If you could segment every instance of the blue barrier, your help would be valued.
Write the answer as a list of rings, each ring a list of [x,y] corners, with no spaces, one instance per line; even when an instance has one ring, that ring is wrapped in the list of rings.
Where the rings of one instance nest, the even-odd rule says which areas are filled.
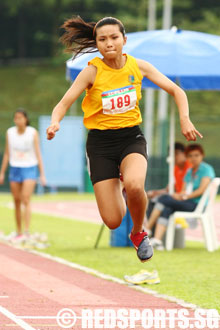
[[[63,119],[61,123],[60,130],[56,135],[54,139],[49,142],[46,138],[46,128],[50,125],[51,117],[49,116],[40,116],[39,121],[39,129],[41,149],[47,183],[48,186],[53,187],[72,187],[78,189],[78,191],[84,191],[84,178],[85,156],[85,130],[82,117],[76,117],[70,116]]]
[[[133,226],[133,224],[131,216],[129,211],[127,207],[127,211],[123,219],[121,224],[117,229],[111,230],[110,243],[111,246],[119,247],[132,246],[134,246],[133,245],[129,238],[129,233],[130,233]]]

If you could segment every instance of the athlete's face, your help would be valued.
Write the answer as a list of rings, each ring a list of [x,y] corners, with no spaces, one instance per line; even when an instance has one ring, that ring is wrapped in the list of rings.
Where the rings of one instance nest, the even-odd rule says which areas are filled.
[[[27,119],[26,118],[23,114],[18,112],[19,113],[15,113],[14,120],[15,125],[20,128],[21,128],[25,127],[27,123]]]
[[[114,25],[105,25],[96,29],[96,44],[99,51],[103,56],[104,58],[108,59],[112,59],[116,58],[120,55],[122,54],[122,49],[126,42],[126,37],[124,37],[119,28],[119,27],[118,23]]]

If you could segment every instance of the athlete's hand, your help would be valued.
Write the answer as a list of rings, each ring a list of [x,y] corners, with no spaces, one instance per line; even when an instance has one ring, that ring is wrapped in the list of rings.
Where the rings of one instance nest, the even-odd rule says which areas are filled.
[[[54,138],[56,133],[60,128],[60,124],[57,122],[58,123],[54,123],[52,124],[48,127],[46,133],[47,131],[47,139],[50,140]]]
[[[4,182],[5,175],[1,173],[0,176],[0,184],[3,184]]]
[[[196,141],[197,136],[200,136],[198,137],[203,138],[202,134],[197,130],[196,129],[190,120],[191,119],[180,119],[181,130],[183,135],[184,135],[188,142],[189,141]]]

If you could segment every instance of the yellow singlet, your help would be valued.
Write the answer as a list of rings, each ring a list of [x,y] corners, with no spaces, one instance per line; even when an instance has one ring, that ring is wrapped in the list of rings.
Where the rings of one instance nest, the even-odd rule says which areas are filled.
[[[89,129],[98,129],[102,130],[109,129],[117,129],[127,127],[132,127],[141,123],[142,121],[141,113],[139,107],[139,101],[141,98],[141,83],[143,78],[135,58],[129,55],[125,54],[127,58],[126,63],[122,69],[114,69],[106,65],[101,59],[97,57],[90,61],[87,65],[93,65],[97,68],[97,72],[94,84],[91,89],[86,89],[86,95],[82,103],[82,108],[84,112],[84,125]]]

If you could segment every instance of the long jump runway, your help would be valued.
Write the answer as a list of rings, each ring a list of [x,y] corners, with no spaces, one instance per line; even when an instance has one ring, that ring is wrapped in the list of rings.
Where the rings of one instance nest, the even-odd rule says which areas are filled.
[[[82,314],[82,310],[92,311],[99,309],[109,309],[116,311],[122,308],[129,309],[137,309],[142,312],[145,309],[151,309],[153,313],[157,309],[179,309],[184,308],[177,304],[155,296],[141,292],[122,284],[112,282],[87,273],[83,271],[41,256],[4,244],[0,244],[0,329],[5,330],[24,329],[29,330],[62,329],[66,328],[73,329],[78,329],[89,328],[88,323],[82,323],[80,317]],[[77,318],[74,326],[68,326],[68,322],[72,322],[75,312]],[[135,325],[135,329],[144,329],[139,320]],[[96,329],[98,324],[90,323],[90,328]],[[119,329],[120,327],[103,327],[103,329]],[[67,319],[67,316],[72,316],[72,319]],[[59,315],[59,323],[57,320],[57,315]],[[164,329],[170,329],[167,325]],[[174,329],[180,329],[177,325]],[[150,329],[155,329],[155,327],[150,327]],[[134,328],[129,326],[127,329]]]

